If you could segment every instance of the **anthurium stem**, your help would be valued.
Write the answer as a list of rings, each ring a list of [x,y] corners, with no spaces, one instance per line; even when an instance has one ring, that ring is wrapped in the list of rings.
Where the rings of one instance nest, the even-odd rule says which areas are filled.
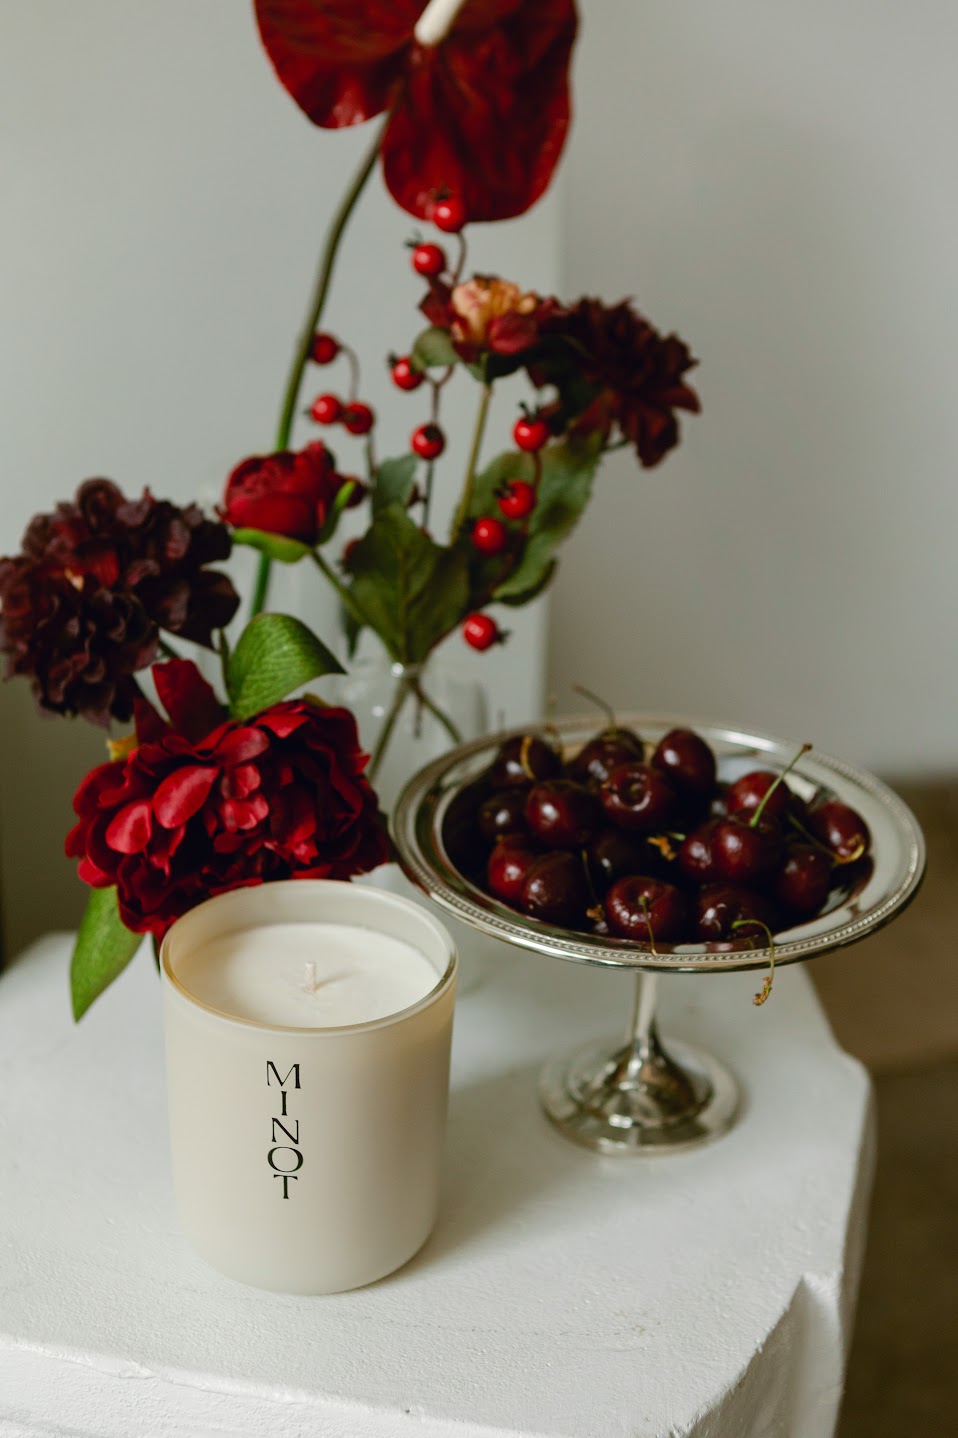
[[[456,540],[463,529],[471,508],[473,489],[492,390],[491,384],[483,384],[480,399],[462,494],[455,514],[452,531],[452,540]]]

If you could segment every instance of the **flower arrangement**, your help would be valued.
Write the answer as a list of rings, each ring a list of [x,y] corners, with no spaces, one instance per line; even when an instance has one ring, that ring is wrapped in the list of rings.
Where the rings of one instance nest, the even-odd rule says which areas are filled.
[[[343,665],[299,619],[267,610],[272,564],[314,563],[340,599],[350,655],[363,628],[374,631],[394,661],[417,666],[456,628],[480,652],[506,638],[489,605],[521,606],[542,592],[554,574],[558,551],[587,505],[595,472],[608,450],[631,445],[642,467],[656,466],[679,441],[678,413],[700,407],[687,376],[695,361],[679,337],[661,334],[631,303],[584,298],[570,304],[467,269],[466,225],[521,215],[548,187],[570,124],[568,67],[578,19],[569,0],[255,0],[261,38],[281,82],[313,123],[333,129],[385,116],[330,225],[302,332],[294,352],[273,449],[235,465],[215,517],[144,494],[132,500],[104,478],[81,484],[74,499],[31,521],[18,556],[0,560],[0,643],[7,674],[29,678],[40,710],[105,725],[133,723],[133,733],[109,741],[110,758],[80,783],[67,848],[92,891],[71,966],[77,1017],[126,965],[145,932],[159,940],[174,919],[204,898],[234,887],[290,877],[348,877],[384,863],[389,849],[366,762],[351,713],[296,691]],[[406,212],[440,231],[437,241],[411,240],[411,263],[424,284],[419,327],[406,354],[389,358],[395,385],[428,396],[427,414],[396,457],[382,458],[376,416],[360,395],[360,361],[345,340],[321,328],[342,235],[378,161],[389,193]],[[446,444],[441,411],[444,388],[458,374],[478,386],[474,432],[448,535],[432,533],[432,498]],[[309,418],[327,435],[337,427],[366,441],[363,477],[342,473],[324,438],[291,447],[306,375],[337,363],[350,371],[346,395],[326,388],[309,403]],[[481,449],[497,382],[519,373],[529,382],[529,401],[515,417],[512,449],[488,461]],[[237,544],[260,551],[246,625],[231,646],[226,635],[241,601],[222,565]],[[219,654],[223,698],[179,650],[183,640]],[[344,512],[362,508],[363,528],[330,558]],[[437,712],[417,678],[397,692],[397,706],[412,694]]]

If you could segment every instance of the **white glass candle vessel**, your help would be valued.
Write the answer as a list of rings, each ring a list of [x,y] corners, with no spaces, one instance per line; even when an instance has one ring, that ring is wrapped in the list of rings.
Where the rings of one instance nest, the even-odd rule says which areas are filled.
[[[457,961],[449,932],[419,905],[388,893],[340,882],[304,879],[235,890],[199,905],[171,926],[161,948],[174,1189],[182,1229],[201,1256],[226,1275],[272,1291],[319,1294],[354,1288],[381,1278],[406,1262],[426,1240],[436,1219]]]

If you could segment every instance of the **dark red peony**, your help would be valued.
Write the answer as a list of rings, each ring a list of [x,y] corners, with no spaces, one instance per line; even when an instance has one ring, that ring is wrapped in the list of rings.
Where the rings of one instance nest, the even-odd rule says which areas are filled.
[[[687,346],[675,335],[664,337],[626,301],[610,307],[598,300],[585,298],[569,309],[558,309],[544,321],[542,333],[547,343],[557,341],[567,356],[556,363],[556,350],[530,371],[535,381],[556,383],[568,415],[582,414],[584,423],[611,428],[614,423],[635,448],[643,466],[655,466],[680,440],[676,410],[700,411],[697,393],[685,382],[685,375],[696,363]],[[583,385],[592,397],[583,414]],[[575,397],[565,383],[571,376]]]
[[[309,545],[316,543],[333,501],[346,480],[336,472],[333,458],[321,442],[314,442],[299,452],[284,451],[246,459],[233,470],[228,479],[224,496],[222,517],[236,529],[250,528],[297,540]]]
[[[80,487],[74,500],[60,505],[53,513],[36,516],[27,528],[19,557],[0,559],[0,648],[7,656],[6,678],[19,673],[29,677],[40,708],[51,713],[78,714],[100,724],[131,718],[137,687],[133,676],[155,660],[161,628],[210,647],[214,631],[228,624],[240,602],[227,576],[204,566],[227,558],[232,544],[224,524],[207,519],[195,504],[181,508],[145,493],[140,500],[130,501],[108,480],[90,480]]]
[[[156,688],[171,719],[169,724],[144,700],[137,701],[137,746],[126,758],[99,766],[83,780],[73,802],[79,821],[66,840],[66,853],[79,859],[79,877],[94,887],[117,886],[120,915],[128,929],[161,937],[176,918],[205,899],[234,888],[287,878],[346,878],[378,866],[388,858],[387,838],[374,792],[363,775],[367,756],[361,752],[354,718],[347,709],[326,707],[311,698],[282,702],[244,722],[228,720],[213,691],[190,662],[174,661],[154,667]]]
[[[445,35],[420,44],[413,31],[428,7],[423,0],[255,0],[262,40],[282,83],[313,122],[329,129],[356,124],[385,112],[389,117],[381,149],[386,187],[404,210],[428,220],[436,199],[447,192],[461,200],[469,221],[497,220],[524,213],[546,189],[563,146],[570,118],[568,68],[577,22],[574,0],[464,0]]]

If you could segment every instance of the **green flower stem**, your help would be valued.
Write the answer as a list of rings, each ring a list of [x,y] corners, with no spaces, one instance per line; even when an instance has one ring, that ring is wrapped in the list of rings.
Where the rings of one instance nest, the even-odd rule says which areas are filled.
[[[364,775],[373,785],[376,779],[394,729],[406,701],[412,692],[412,684],[405,675],[398,680],[394,696]]]
[[[310,555],[317,567],[335,591],[343,604],[359,624],[376,632],[376,627],[351,592],[342,582],[318,550],[313,550]]]
[[[432,714],[445,730],[454,744],[459,744],[463,742],[463,736],[451,719],[444,712],[426,693],[417,678],[410,681],[411,687],[418,701]]]
[[[452,530],[452,542],[458,538],[469,515],[479,457],[492,391],[491,384],[485,383],[482,388],[463,490],[455,515]]]
[[[284,394],[275,447],[276,451],[286,450],[289,446],[302,380],[309,357],[312,339],[322,316],[340,243],[348,221],[376,163],[389,114],[376,131],[373,141],[343,198],[327,232],[308,314],[293,357]],[[250,617],[262,612],[266,602],[271,566],[271,560],[264,553],[260,558]]]

